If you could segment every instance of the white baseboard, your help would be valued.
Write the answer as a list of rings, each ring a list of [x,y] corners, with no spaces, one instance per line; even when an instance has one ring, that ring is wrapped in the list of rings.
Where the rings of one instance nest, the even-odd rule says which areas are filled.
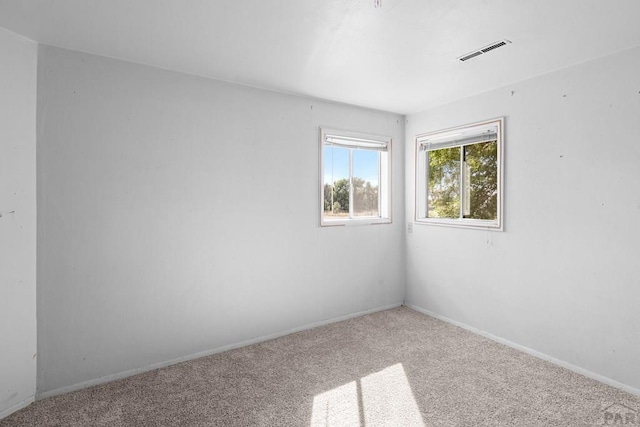
[[[32,396],[8,408],[1,411],[0,412],[0,420],[4,419],[5,418],[15,412],[19,410],[24,408],[34,402],[35,398]]]
[[[133,369],[62,387],[36,394],[36,399],[38,400],[75,391],[116,380],[183,362],[242,347],[270,340],[297,332],[311,329],[317,327],[365,315],[402,306],[402,302],[388,305],[333,318],[308,324],[302,326],[271,334],[248,340],[184,356],[166,361],[156,363],[142,367]]]
[[[575,365],[508,340],[491,334],[460,322],[456,321],[428,310],[405,302],[403,305],[414,310],[451,324],[459,327],[510,347],[528,354],[535,357],[549,362],[600,382],[622,390],[636,396],[640,396],[640,389],[633,387]]]

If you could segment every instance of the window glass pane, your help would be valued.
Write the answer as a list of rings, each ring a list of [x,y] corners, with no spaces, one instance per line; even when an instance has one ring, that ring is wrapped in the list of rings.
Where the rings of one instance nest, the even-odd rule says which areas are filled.
[[[323,186],[324,214],[325,218],[331,218],[348,217],[349,213],[349,149],[341,147],[328,146],[324,146],[324,181]]]
[[[415,218],[418,223],[457,227],[490,229],[502,231],[504,220],[501,208],[504,198],[502,183],[502,152],[504,144],[503,124],[504,117],[491,120],[419,135],[415,138],[416,168]]]
[[[456,219],[460,217],[460,161],[461,147],[454,147],[435,150],[427,151],[428,171],[427,217],[434,218],[454,218]]]
[[[356,150],[353,150],[353,199],[354,207],[353,212],[354,216],[379,216],[379,206],[378,197],[379,193],[378,189],[379,179],[379,160],[380,152],[371,150]]]
[[[497,141],[469,145],[464,147],[465,153],[465,208],[464,217],[476,219],[493,220],[497,219],[497,194],[498,190],[497,167]]]

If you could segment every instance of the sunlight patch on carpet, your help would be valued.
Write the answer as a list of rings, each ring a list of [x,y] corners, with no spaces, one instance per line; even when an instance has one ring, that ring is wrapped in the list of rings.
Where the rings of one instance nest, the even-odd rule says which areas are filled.
[[[367,426],[398,425],[425,426],[402,364],[398,363],[375,373],[366,376],[323,393],[316,395],[314,399],[311,423],[311,427],[324,426]]]
[[[342,426],[360,426],[359,413],[358,394],[356,382],[354,381],[317,395],[314,398],[311,425],[311,427]]]

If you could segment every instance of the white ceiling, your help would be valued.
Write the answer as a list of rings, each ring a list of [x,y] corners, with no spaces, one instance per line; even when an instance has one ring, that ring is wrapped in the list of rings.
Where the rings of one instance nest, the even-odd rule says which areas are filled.
[[[44,44],[97,54],[252,86],[299,94],[401,113],[411,113],[621,50],[640,45],[640,0],[382,0],[382,7],[374,7],[374,0],[32,0],[0,0],[0,26]],[[455,60],[458,56],[506,37],[513,43],[464,63]]]

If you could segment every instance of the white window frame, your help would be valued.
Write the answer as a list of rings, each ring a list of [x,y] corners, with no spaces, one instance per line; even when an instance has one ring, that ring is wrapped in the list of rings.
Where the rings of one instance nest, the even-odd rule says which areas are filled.
[[[387,224],[392,222],[392,202],[391,191],[392,183],[391,176],[392,154],[392,137],[321,127],[320,131],[319,146],[319,215],[321,227],[334,226]],[[324,147],[331,144],[351,149],[349,159],[350,210],[351,214],[346,218],[327,219],[324,215]],[[378,182],[378,190],[379,216],[356,216],[352,214],[354,205],[353,200],[353,150],[366,149],[380,151]]]
[[[417,135],[415,141],[415,158],[416,162],[415,173],[416,180],[415,191],[415,223],[420,224],[435,225],[466,228],[478,228],[499,231],[503,231],[504,215],[504,117],[498,118],[434,132]],[[484,135],[496,134],[497,148],[497,179],[498,183],[497,198],[497,220],[486,220],[461,217],[464,209],[464,192],[462,172],[460,187],[461,206],[460,210],[461,214],[460,218],[428,218],[427,193],[428,169],[427,156],[428,150],[435,149],[457,147],[468,145],[482,141]]]

